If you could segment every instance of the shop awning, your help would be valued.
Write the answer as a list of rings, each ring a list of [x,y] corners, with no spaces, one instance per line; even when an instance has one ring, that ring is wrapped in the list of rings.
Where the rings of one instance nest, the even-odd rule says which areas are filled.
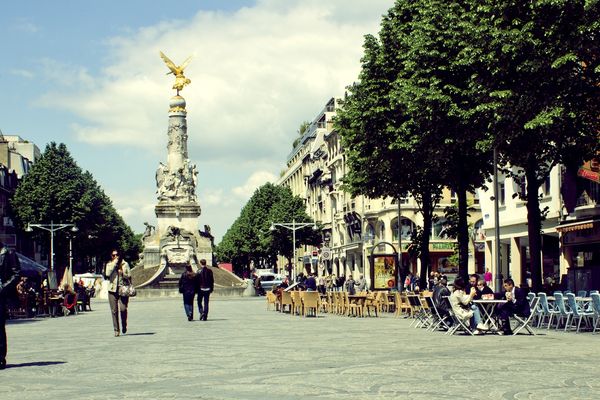
[[[600,223],[600,220],[589,219],[587,220],[582,220],[556,226],[556,230],[561,233],[591,229],[593,229],[595,224]]]

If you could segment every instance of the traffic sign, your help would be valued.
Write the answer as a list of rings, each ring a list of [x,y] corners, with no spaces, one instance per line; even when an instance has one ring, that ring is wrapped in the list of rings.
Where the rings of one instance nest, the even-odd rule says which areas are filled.
[[[322,249],[321,247],[321,256],[323,260],[330,260],[331,258],[331,249],[327,247],[323,247]]]

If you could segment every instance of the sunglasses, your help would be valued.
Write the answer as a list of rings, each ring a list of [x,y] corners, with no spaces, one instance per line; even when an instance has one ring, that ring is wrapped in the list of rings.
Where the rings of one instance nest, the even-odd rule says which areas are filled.
[[[112,257],[116,257],[119,255],[117,253],[113,253],[112,256]]]

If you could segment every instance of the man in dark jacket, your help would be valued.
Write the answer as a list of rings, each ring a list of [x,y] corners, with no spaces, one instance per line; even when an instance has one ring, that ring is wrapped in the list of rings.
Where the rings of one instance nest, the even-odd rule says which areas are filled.
[[[15,289],[15,287],[19,279],[20,263],[16,254],[13,250],[9,249],[0,240],[0,369],[6,369],[7,342],[5,325],[7,313],[6,306],[8,297]]]
[[[446,317],[446,321],[448,325],[452,325],[452,321],[450,317],[449,308],[449,303],[447,298],[451,295],[450,291],[447,287],[447,277],[443,277],[439,279],[438,284],[433,291],[432,299],[439,313],[442,318]]]
[[[209,309],[209,297],[214,289],[214,280],[212,271],[207,267],[205,258],[200,260],[201,268],[197,274],[198,290],[198,300],[197,298],[199,312],[201,321],[206,321]]]
[[[505,296],[507,303],[498,306],[498,315],[502,322],[502,334],[512,334],[509,317],[516,315],[528,317],[531,312],[527,298],[527,294],[525,290],[514,286],[514,281],[510,278],[504,280],[503,286],[505,290]]]

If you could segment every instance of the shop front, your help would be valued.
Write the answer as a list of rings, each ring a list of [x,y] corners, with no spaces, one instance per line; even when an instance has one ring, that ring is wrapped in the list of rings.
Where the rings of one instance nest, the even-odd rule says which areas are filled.
[[[560,232],[560,238],[563,261],[565,262],[567,267],[566,274],[566,287],[575,292],[579,290],[596,290],[600,289],[600,218],[583,220],[558,226],[556,230]]]

